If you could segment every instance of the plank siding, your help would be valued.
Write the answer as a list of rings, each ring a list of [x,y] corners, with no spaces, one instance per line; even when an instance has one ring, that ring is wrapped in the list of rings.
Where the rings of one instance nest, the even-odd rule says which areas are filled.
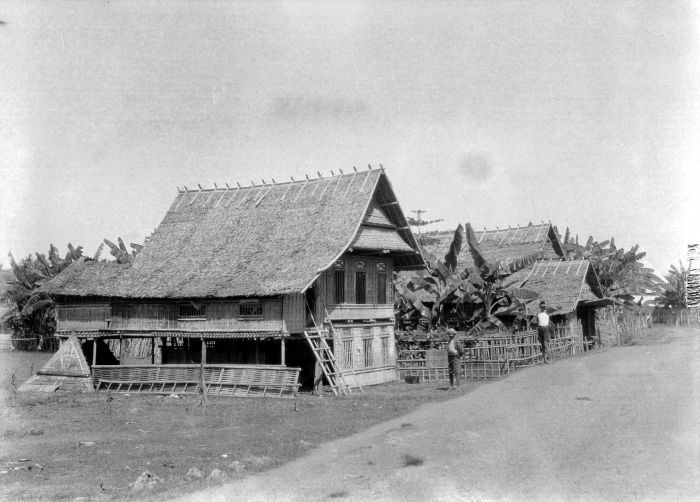
[[[378,323],[369,325],[357,326],[345,324],[335,325],[334,346],[334,353],[340,369],[345,370],[351,369],[346,362],[352,361],[352,368],[357,374],[358,380],[361,385],[369,385],[396,380],[396,354],[394,328],[392,323]],[[364,340],[372,340],[372,354],[370,366],[365,365]],[[386,339],[386,343],[382,344],[382,339]]]
[[[201,318],[178,318],[180,302],[131,302],[117,301],[112,303],[92,304],[58,305],[58,331],[85,331],[103,329],[128,330],[154,330],[181,329],[197,331],[202,330],[281,330],[283,325],[282,318],[282,299],[262,299],[262,318],[241,319],[239,315],[240,304],[238,300],[221,300],[204,302],[205,316]]]
[[[103,329],[108,328],[111,316],[109,303],[97,303],[93,304],[57,305],[57,329],[60,331],[84,331]]]
[[[305,325],[304,295],[297,293],[284,296],[282,309],[285,323],[287,330],[291,333],[300,333],[304,331]]]

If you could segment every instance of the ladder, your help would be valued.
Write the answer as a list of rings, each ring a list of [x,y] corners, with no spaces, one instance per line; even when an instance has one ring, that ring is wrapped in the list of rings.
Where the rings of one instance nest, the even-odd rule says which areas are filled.
[[[325,318],[332,336],[336,339],[339,339],[335,335],[335,329],[329,315],[324,302],[324,308]],[[351,367],[344,372],[350,373],[354,379],[355,387],[359,389],[360,392],[363,392],[363,389],[359,382],[357,375],[354,370],[355,369]]]
[[[305,329],[304,335],[322,369],[324,375],[329,383],[331,389],[336,396],[340,394],[346,395],[352,391],[345,379],[343,373],[338,370],[335,358],[321,331],[317,329],[311,333]]]
[[[326,341],[321,330],[317,324],[311,308],[308,302],[305,302],[315,329],[314,334],[310,334],[306,329],[304,335],[322,369],[324,375],[328,381],[332,391],[337,396],[340,391],[344,396],[353,391],[345,378],[345,372],[339,370],[335,356]],[[326,319],[330,329],[331,334],[335,333],[324,303],[324,310]],[[351,367],[348,371],[352,374],[355,380],[356,387],[361,391],[363,390],[354,371]]]

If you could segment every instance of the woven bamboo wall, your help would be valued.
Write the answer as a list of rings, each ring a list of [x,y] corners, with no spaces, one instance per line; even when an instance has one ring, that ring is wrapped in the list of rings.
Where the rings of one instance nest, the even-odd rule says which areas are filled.
[[[110,317],[110,303],[103,303],[62,305],[58,305],[57,310],[57,329],[60,331],[69,331],[73,330],[78,331],[103,329],[108,327],[108,321]]]

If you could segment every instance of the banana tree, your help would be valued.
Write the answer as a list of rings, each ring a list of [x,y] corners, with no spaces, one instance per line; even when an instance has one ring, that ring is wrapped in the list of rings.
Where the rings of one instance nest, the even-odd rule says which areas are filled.
[[[454,314],[460,326],[470,329],[475,334],[483,332],[491,327],[504,330],[504,325],[494,314],[496,310],[508,305],[519,305],[532,299],[536,293],[516,288],[503,288],[502,278],[532,263],[541,257],[541,252],[532,253],[504,263],[489,261],[481,250],[471,225],[467,223],[466,228],[459,224],[455,232],[448,251],[441,261],[423,248],[422,253],[428,269],[397,288],[404,303],[412,307],[403,311],[404,316],[415,316],[416,312],[428,319],[433,326],[445,324],[449,314]],[[475,266],[459,270],[458,258],[466,241]]]
[[[65,256],[61,257],[56,247],[51,244],[47,255],[35,253],[35,259],[31,255],[17,263],[13,255],[9,252],[10,263],[14,278],[9,281],[5,294],[5,298],[11,306],[10,310],[6,313],[6,320],[16,334],[26,333],[35,334],[42,338],[53,333],[55,326],[55,306],[53,300],[45,293],[36,290],[46,281],[57,275],[76,261],[83,257],[82,246],[75,247],[69,243]]]
[[[463,286],[464,278],[457,274],[458,257],[461,251],[464,240],[464,228],[460,223],[455,231],[449,249],[442,260],[422,247],[421,251],[426,265],[426,270],[420,272],[405,283],[399,292],[403,301],[412,306],[422,317],[427,318],[431,326],[440,325],[446,322],[447,307],[449,303],[460,305],[465,297],[459,286]],[[458,314],[463,312],[458,308]]]
[[[103,239],[103,243],[107,245],[110,249],[110,254],[115,257],[116,261],[120,264],[130,263],[137,254],[143,249],[143,245],[132,243],[129,244],[133,251],[129,252],[121,237],[117,237],[118,245],[107,239]]]
[[[688,271],[681,261],[678,268],[671,265],[669,272],[666,276],[668,283],[663,292],[657,297],[656,301],[658,306],[668,308],[682,309],[687,307],[686,283]]]
[[[503,279],[513,273],[532,264],[541,258],[541,252],[535,252],[524,255],[503,263],[499,261],[490,261],[481,249],[477,238],[471,225],[467,222],[466,231],[466,239],[475,267],[467,268],[462,274],[467,282],[471,285],[470,296],[470,302],[477,307],[478,315],[477,322],[469,329],[469,334],[477,335],[493,329],[505,331],[506,327],[495,314],[500,309],[511,306],[511,311],[516,314],[516,320],[526,317],[525,309],[528,302],[538,298],[538,293],[526,289],[504,286]]]

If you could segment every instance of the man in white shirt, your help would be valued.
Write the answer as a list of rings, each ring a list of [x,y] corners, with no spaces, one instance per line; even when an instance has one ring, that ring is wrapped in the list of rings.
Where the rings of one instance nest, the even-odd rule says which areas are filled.
[[[548,364],[550,358],[547,349],[547,344],[550,339],[550,320],[549,316],[546,312],[546,306],[544,301],[540,301],[540,311],[537,315],[537,326],[538,336],[541,346],[542,355],[544,364]]]

